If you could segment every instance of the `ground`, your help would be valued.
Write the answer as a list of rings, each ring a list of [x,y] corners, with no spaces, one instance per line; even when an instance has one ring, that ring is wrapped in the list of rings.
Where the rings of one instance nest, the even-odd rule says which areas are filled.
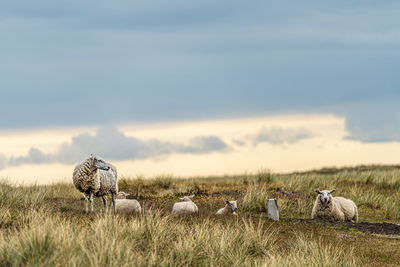
[[[355,266],[360,265],[373,266],[400,265],[400,171],[397,166],[363,166],[358,168],[336,169],[325,169],[311,172],[287,174],[275,174],[262,170],[255,174],[219,177],[176,178],[171,176],[162,176],[151,179],[119,177],[119,189],[132,194],[128,197],[138,199],[142,206],[143,215],[116,215],[104,214],[101,199],[95,199],[95,213],[85,214],[83,196],[70,184],[57,184],[45,186],[13,186],[4,181],[0,186],[1,195],[0,206],[0,265],[95,265],[127,266],[136,265],[145,266],[152,265],[185,266],[189,265],[236,266],[246,265],[257,266]],[[359,223],[346,223],[315,221],[310,219],[311,210],[316,196],[314,189],[336,189],[335,195],[350,198],[359,206]],[[192,216],[171,217],[171,210],[174,202],[179,201],[178,197],[195,193],[194,202],[199,206],[199,214]],[[238,200],[238,216],[231,215],[218,217],[213,214],[223,206],[225,200]],[[280,210],[280,221],[275,222],[268,219],[266,205],[267,198],[277,198]]]

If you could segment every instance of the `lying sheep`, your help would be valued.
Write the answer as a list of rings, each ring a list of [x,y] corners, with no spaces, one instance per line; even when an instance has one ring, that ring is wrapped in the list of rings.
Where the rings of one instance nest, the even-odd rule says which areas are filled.
[[[115,204],[116,212],[119,213],[123,213],[127,214],[134,213],[141,213],[141,206],[139,202],[137,200],[133,199],[126,199],[126,197],[130,195],[122,191],[120,191],[117,195],[116,199],[115,200]]]
[[[358,218],[358,210],[356,204],[351,200],[341,197],[332,197],[331,194],[336,190],[322,190],[324,191],[315,190],[318,194],[313,207],[311,217],[313,219],[323,219],[333,221],[342,221],[340,222],[348,221],[352,221],[357,222]]]
[[[195,196],[193,195],[189,196],[185,196],[182,198],[178,198],[183,201],[182,202],[178,202],[173,205],[172,211],[172,215],[189,214],[193,214],[198,212],[198,208],[196,204],[192,201],[192,198]]]
[[[226,200],[225,203],[226,204],[224,208],[219,209],[216,213],[216,215],[225,215],[229,213],[234,214],[232,215],[237,215],[236,211],[237,209],[237,201],[230,201]]]

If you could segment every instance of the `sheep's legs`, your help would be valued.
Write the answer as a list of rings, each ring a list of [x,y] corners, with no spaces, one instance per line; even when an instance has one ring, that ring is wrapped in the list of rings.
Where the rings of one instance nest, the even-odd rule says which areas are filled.
[[[112,208],[113,204],[111,200],[109,206],[109,212],[112,213]]]
[[[87,214],[88,212],[88,194],[86,193],[84,193],[85,203],[85,210]]]
[[[105,212],[106,214],[108,212],[108,208],[107,203],[106,196],[102,196],[104,206]]]
[[[90,194],[90,200],[89,198],[91,205],[91,212],[95,211],[94,210],[93,205],[93,193]]]
[[[112,211],[115,215],[116,214],[116,210],[115,199],[115,193],[112,193]]]

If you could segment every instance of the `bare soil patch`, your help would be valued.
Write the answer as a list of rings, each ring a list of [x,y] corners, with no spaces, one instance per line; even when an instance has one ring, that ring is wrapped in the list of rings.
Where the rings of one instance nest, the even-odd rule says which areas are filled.
[[[236,190],[224,190],[222,191],[214,192],[213,191],[212,196],[225,196],[223,195],[230,196],[240,196],[241,194],[241,192]]]
[[[369,233],[387,235],[400,235],[400,225],[396,224],[388,223],[382,222],[384,223],[376,223],[362,222],[358,223],[346,222],[348,223],[344,223],[344,225],[350,228],[356,229],[360,231],[365,233]]]
[[[344,226],[350,228],[355,229],[362,232],[367,233],[386,235],[399,235],[400,237],[400,226],[399,224],[387,223],[385,222],[381,223],[361,222],[357,223],[349,222],[339,222],[319,221],[321,222],[337,226]],[[310,219],[295,219],[293,220],[297,223],[310,224],[314,221]]]

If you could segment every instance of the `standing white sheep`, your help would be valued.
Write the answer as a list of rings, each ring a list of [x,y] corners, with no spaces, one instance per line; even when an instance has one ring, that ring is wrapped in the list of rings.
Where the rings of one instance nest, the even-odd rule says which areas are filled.
[[[216,215],[225,215],[229,213],[234,214],[232,215],[237,215],[236,211],[237,209],[237,201],[230,201],[226,200],[225,203],[226,204],[224,208],[219,209],[216,213]]]
[[[183,201],[174,203],[172,211],[172,215],[189,214],[193,214],[198,212],[198,208],[196,204],[192,201],[192,198],[195,196],[193,195],[189,196],[185,196],[182,198],[178,198]]]
[[[86,202],[85,210],[88,212],[88,197],[91,204],[91,210],[93,213],[93,196],[102,197],[105,211],[107,212],[107,203],[106,196],[111,193],[112,197],[112,203],[114,203],[114,214],[115,212],[115,196],[118,191],[117,176],[117,171],[115,167],[111,164],[106,162],[98,157],[91,155],[89,157],[75,167],[73,174],[73,182],[75,186],[79,191],[84,193],[84,195]]]
[[[140,204],[137,200],[133,199],[126,199],[126,197],[130,195],[122,191],[119,191],[117,195],[115,201],[116,212],[119,213],[124,213],[128,214],[131,213],[141,213],[141,208]]]
[[[340,221],[342,222],[347,221],[351,221],[358,222],[358,210],[356,204],[352,200],[341,197],[333,197],[331,194],[336,190],[322,190],[324,191],[315,190],[318,194],[313,207],[311,217],[313,219],[323,219],[333,221]]]

